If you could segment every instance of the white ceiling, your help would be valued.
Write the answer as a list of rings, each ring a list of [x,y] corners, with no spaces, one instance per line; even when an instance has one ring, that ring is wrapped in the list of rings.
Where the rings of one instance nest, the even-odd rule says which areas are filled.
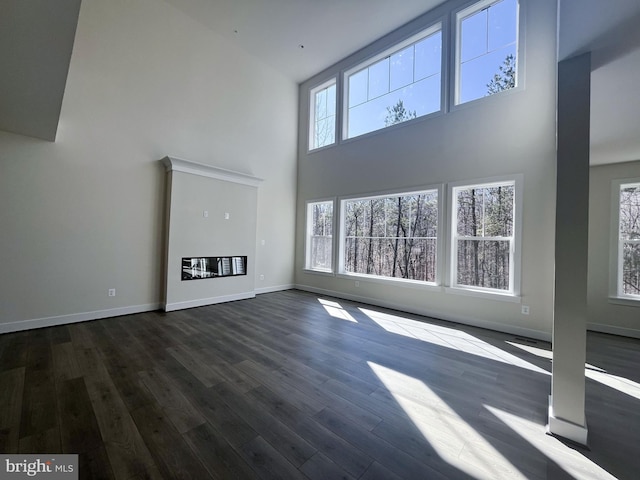
[[[276,68],[294,81],[300,83],[333,64],[438,5],[445,0],[213,0],[164,0],[179,10],[211,28],[217,33],[239,44],[242,48]]]
[[[164,0],[176,8],[236,43],[250,53],[276,68],[295,82],[301,82],[409,21],[441,4],[442,0]],[[593,70],[592,81],[592,165],[640,159],[640,22],[640,0],[560,0],[559,58],[563,59],[587,51],[592,51]]]

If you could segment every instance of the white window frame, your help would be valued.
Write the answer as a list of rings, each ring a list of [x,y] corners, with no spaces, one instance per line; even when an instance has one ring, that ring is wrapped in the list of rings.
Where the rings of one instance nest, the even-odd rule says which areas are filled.
[[[332,78],[311,89],[309,93],[309,119],[308,152],[313,151],[335,145],[337,142],[337,124],[339,111],[338,102],[338,94],[337,77],[332,77]],[[333,142],[318,146],[316,143],[316,110],[316,95],[326,89],[328,89],[333,86],[336,88],[336,99],[334,121],[333,127],[334,133],[334,137]]]
[[[521,303],[521,263],[523,188],[523,174],[451,183],[448,187],[448,203],[449,219],[448,228],[450,253],[447,258],[447,270],[449,274],[447,292],[496,299],[511,302]],[[505,290],[457,284],[457,242],[459,238],[457,231],[457,202],[456,191],[474,188],[489,188],[503,185],[514,185],[514,201],[513,230],[510,242],[509,289]],[[503,240],[509,237],[500,237],[496,239]]]
[[[629,240],[622,240],[620,237],[620,195],[622,188],[632,186],[640,185],[640,177],[636,178],[618,179],[612,181],[611,216],[610,261],[609,302],[640,307],[640,295],[626,294],[623,291],[622,281],[623,275],[623,243],[629,243]],[[640,240],[635,240],[630,243],[640,243]]]
[[[417,33],[375,55],[343,72],[342,77],[343,88],[342,105],[342,132],[341,139],[345,141],[363,137],[369,135],[395,127],[395,125],[374,130],[359,135],[348,137],[349,121],[349,77],[385,58],[390,56],[429,36],[441,31],[441,60],[440,73],[441,77],[440,82],[440,109],[396,125],[404,125],[416,120],[425,118],[442,113],[445,107],[445,91],[446,65],[445,61],[447,45],[446,38],[446,31],[442,19],[439,19]]]
[[[337,275],[343,278],[355,278],[364,279],[372,283],[395,284],[401,284],[405,286],[416,286],[420,288],[441,289],[444,254],[444,228],[443,185],[439,184],[418,187],[405,190],[394,190],[382,192],[377,192],[365,195],[353,195],[339,198],[339,225],[337,265]],[[438,226],[436,240],[436,251],[435,282],[426,281],[364,274],[353,272],[346,272],[344,259],[345,255],[345,207],[347,202],[351,201],[375,199],[410,195],[434,191],[437,195],[438,211]]]
[[[517,0],[516,50],[516,83],[515,87],[496,94],[488,95],[464,102],[460,102],[461,68],[461,52],[462,44],[461,39],[462,31],[461,24],[464,19],[492,5],[500,2],[502,0],[480,0],[457,10],[452,11],[452,19],[455,36],[455,41],[451,48],[453,59],[451,80],[449,85],[452,96],[452,103],[451,108],[454,109],[498,95],[519,90],[524,88],[524,27],[523,10],[521,7],[522,0]]]
[[[329,274],[333,274],[335,267],[335,247],[336,215],[336,202],[334,197],[330,199],[312,200],[306,202],[305,215],[305,264],[304,269],[307,271]],[[330,235],[326,236],[331,239],[331,253],[330,268],[320,268],[312,265],[311,253],[312,253],[311,245],[313,226],[312,208],[318,204],[331,204],[332,210],[332,222]]]

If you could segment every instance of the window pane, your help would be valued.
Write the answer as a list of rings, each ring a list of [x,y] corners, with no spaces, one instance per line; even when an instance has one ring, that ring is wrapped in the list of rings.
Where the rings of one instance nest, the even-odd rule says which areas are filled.
[[[374,99],[389,92],[389,58],[386,58],[369,67],[368,101]]]
[[[368,83],[368,68],[354,74],[349,77],[349,108],[363,103],[367,101]]]
[[[476,58],[461,65],[460,99],[460,103],[462,103],[480,98],[515,86],[515,68],[514,59],[516,54],[515,45],[512,45]],[[498,83],[504,87],[491,88],[492,81],[496,75],[498,78]]]
[[[440,73],[442,66],[442,32],[438,32],[416,43],[415,48],[415,81]]]
[[[490,7],[488,11],[488,47],[489,51],[496,50],[515,42],[517,37],[517,0],[505,0]]]
[[[327,89],[327,116],[335,116],[336,112],[336,85],[334,84]]]
[[[623,262],[622,283],[623,293],[626,295],[640,295],[640,243],[623,243]]]
[[[510,257],[510,241],[458,240],[457,245],[457,274],[456,283],[460,285],[506,290],[510,288],[509,279]]]
[[[408,85],[413,82],[414,78],[413,72],[414,68],[414,46],[411,46],[390,56],[390,90],[392,91]]]
[[[333,144],[335,141],[335,115],[318,121],[315,128],[315,147],[318,148],[324,146]]]
[[[466,62],[474,58],[484,55],[487,51],[487,37],[488,33],[487,26],[487,9],[478,12],[464,19],[461,23],[461,39],[460,54],[462,62]]]
[[[344,272],[435,282],[436,278],[436,255],[438,208],[436,190],[406,195],[345,201],[344,238]]]
[[[623,240],[636,240],[640,239],[640,185],[622,185],[620,193],[620,238]]]
[[[483,237],[513,237],[514,185],[501,185],[492,187],[466,189],[457,191],[457,233],[462,236]]]

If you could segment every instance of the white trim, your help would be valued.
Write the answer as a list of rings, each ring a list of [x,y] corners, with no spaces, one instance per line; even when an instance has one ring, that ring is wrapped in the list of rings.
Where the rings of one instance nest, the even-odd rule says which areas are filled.
[[[576,424],[572,422],[554,416],[553,412],[552,395],[549,396],[548,418],[549,422],[547,426],[547,433],[565,438],[582,445],[587,446],[588,432],[586,421],[584,426]]]
[[[210,305],[214,304],[246,299],[255,298],[255,291],[250,291],[234,294],[193,300],[173,303],[166,303],[163,308],[166,312]]]
[[[186,160],[175,157],[167,156],[161,160],[166,168],[167,172],[172,171],[182,172],[225,181],[241,184],[254,187],[258,187],[263,179],[247,174]]]
[[[597,332],[615,335],[620,336],[640,339],[640,330],[610,325],[607,325],[595,323],[587,323],[587,330]]]
[[[23,320],[5,323],[0,324],[0,334],[45,327],[50,327],[93,320],[147,312],[158,310],[162,307],[160,303],[147,304],[94,311],[64,315]]]
[[[514,335],[526,337],[547,342],[551,342],[552,338],[551,333],[542,331],[525,328],[512,325],[478,319],[476,316],[464,316],[452,315],[450,312],[442,310],[433,310],[427,305],[422,309],[387,301],[380,298],[349,294],[344,292],[319,288],[307,285],[300,284],[296,284],[295,288],[300,290],[322,295],[326,295],[395,310],[432,318],[456,323],[464,325],[477,327]],[[430,320],[426,317],[425,321]]]

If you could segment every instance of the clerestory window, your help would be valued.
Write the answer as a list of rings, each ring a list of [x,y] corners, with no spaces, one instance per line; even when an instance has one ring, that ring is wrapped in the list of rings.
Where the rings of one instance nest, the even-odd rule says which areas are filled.
[[[344,127],[343,138],[351,138],[441,110],[442,75],[442,38],[441,25],[437,24],[386,51],[370,60],[347,71],[344,76],[345,90]]]
[[[456,52],[456,88],[455,103],[459,104],[514,88],[517,84],[518,58],[518,0],[483,0],[457,13],[456,18],[457,43]]]

